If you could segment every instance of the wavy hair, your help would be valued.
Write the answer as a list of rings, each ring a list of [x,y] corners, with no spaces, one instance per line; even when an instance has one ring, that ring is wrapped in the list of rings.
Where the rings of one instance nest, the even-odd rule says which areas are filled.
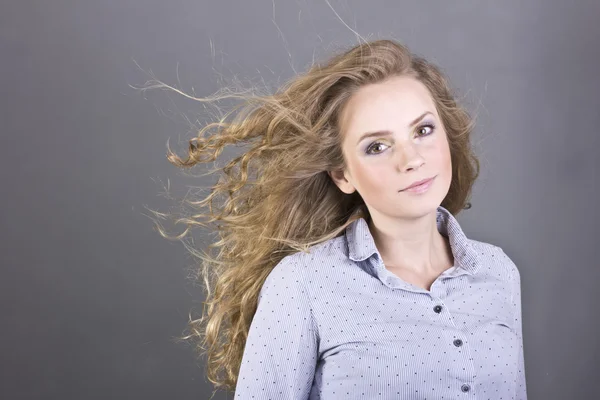
[[[327,172],[346,168],[341,146],[342,136],[337,123],[341,111],[351,95],[364,85],[380,82],[394,76],[409,75],[423,83],[429,90],[448,136],[452,163],[452,182],[442,205],[455,215],[471,205],[468,201],[472,187],[479,173],[479,162],[469,143],[474,121],[464,108],[458,104],[446,79],[439,67],[412,53],[404,45],[392,40],[377,40],[357,45],[335,55],[323,64],[313,64],[306,73],[296,76],[271,95],[227,94],[197,100],[208,102],[235,97],[244,100],[217,122],[208,123],[190,140],[186,156],[181,158],[168,149],[167,159],[176,167],[185,168],[214,161],[227,145],[247,145],[246,151],[212,173],[220,172],[220,180],[210,188],[210,195],[185,201],[197,211],[191,216],[182,215],[175,223],[186,225],[185,233],[171,238],[158,222],[158,230],[163,237],[181,240],[195,227],[203,226],[219,233],[221,239],[207,246],[208,252],[187,248],[200,260],[194,279],[204,284],[206,295],[202,315],[195,319],[190,315],[188,330],[181,339],[192,341],[199,355],[207,354],[207,378],[218,388],[234,390],[250,325],[256,310],[258,296],[265,279],[282,258],[297,251],[308,252],[309,247],[341,235],[346,227],[359,218],[369,219],[368,210],[359,193],[345,194],[332,181]]]

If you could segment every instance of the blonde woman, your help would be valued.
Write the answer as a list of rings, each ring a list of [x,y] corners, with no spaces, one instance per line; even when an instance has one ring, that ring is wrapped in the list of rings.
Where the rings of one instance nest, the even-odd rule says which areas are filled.
[[[223,169],[224,176],[195,207],[211,204],[209,213],[187,218],[188,225],[207,225],[199,220],[207,215],[217,222],[221,240],[209,246],[220,250],[216,255],[203,255],[201,273],[207,288],[206,314],[190,323],[192,337],[208,355],[208,377],[216,386],[235,390],[235,399],[526,399],[522,334],[520,277],[518,269],[500,247],[467,237],[454,216],[469,206],[468,200],[480,167],[469,141],[474,122],[455,99],[441,70],[395,41],[381,40],[361,44],[300,75],[270,96],[248,96],[235,114],[203,129],[191,142],[186,160],[169,153],[170,161],[183,168],[214,160],[227,144],[248,144],[247,150]],[[222,203],[213,204],[215,196],[224,195]]]

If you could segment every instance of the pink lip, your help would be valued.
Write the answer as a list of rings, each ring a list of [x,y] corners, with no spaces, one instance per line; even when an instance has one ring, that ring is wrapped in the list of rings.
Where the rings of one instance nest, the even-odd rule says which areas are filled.
[[[404,191],[415,187],[420,185],[429,183],[431,181],[436,177],[434,175],[434,177],[426,179],[416,182],[405,188],[400,191]]]

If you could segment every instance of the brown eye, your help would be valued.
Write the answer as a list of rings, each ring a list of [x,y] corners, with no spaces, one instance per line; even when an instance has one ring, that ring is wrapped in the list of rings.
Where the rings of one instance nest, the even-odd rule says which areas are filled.
[[[375,142],[369,146],[366,152],[366,153],[371,155],[374,154],[378,154],[382,152],[383,151],[377,151],[373,153],[371,150],[376,147],[379,146],[385,146],[383,143],[379,142]]]
[[[421,136],[426,136],[430,135],[433,131],[435,127],[433,124],[429,123],[420,126],[417,131],[420,137]]]

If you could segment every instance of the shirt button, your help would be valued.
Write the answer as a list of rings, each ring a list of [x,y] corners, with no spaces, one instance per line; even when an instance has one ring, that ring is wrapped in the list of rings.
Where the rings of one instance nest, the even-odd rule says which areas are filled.
[[[468,392],[470,390],[470,386],[467,384],[463,384],[461,387],[462,392]]]
[[[462,346],[463,342],[463,341],[459,339],[455,339],[457,340],[453,340],[455,341],[453,342],[456,347],[458,347]]]
[[[442,306],[438,305],[436,305],[433,309],[436,313],[440,313],[442,310]]]

